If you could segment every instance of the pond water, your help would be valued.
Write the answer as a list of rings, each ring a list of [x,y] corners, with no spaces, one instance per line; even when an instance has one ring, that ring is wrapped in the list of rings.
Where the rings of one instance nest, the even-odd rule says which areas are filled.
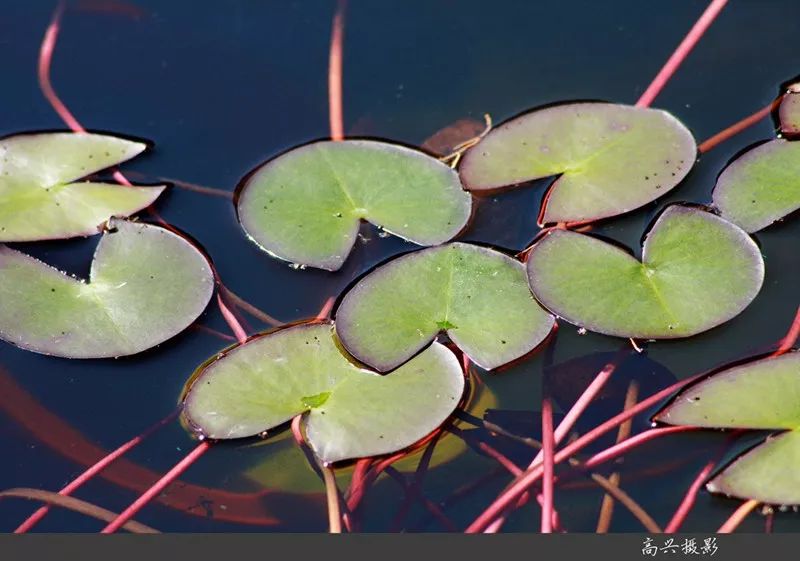
[[[174,178],[232,192],[243,175],[259,163],[293,146],[328,136],[327,52],[335,2],[160,2],[153,0],[77,0],[68,3],[53,61],[52,80],[61,98],[87,128],[152,139],[155,150],[124,167],[137,181],[156,182],[158,177]],[[344,116],[347,135],[378,137],[415,145],[454,121],[490,114],[497,123],[533,107],[563,100],[594,99],[633,104],[705,6],[702,1],[652,2],[386,1],[352,0],[347,8],[344,50]],[[195,327],[155,349],[130,359],[77,361],[46,357],[0,343],[0,487],[60,488],[100,456],[96,448],[111,450],[173,412],[185,381],[197,365],[230,343]],[[800,4],[788,2],[734,2],[727,7],[653,105],[676,114],[700,141],[769,103],[800,66],[796,38]],[[177,509],[155,502],[136,517],[161,531],[326,531],[327,523],[323,484],[284,437],[257,447],[252,441],[214,446],[180,481],[206,488],[182,504],[177,488],[167,489]],[[242,235],[230,199],[174,188],[156,203],[159,215],[191,236],[210,254],[226,286],[256,307],[285,322],[313,317],[324,303],[376,264],[415,247],[364,225],[360,242],[341,271],[296,270],[262,252]],[[734,321],[688,340],[648,344],[645,354],[628,356],[606,395],[576,428],[581,432],[620,411],[630,379],[637,381],[644,396],[690,375],[770,348],[787,331],[798,302],[800,220],[794,218],[756,234],[766,260],[766,281],[757,299]],[[543,350],[500,372],[485,374],[467,411],[480,418],[489,407],[492,421],[537,438],[542,391],[551,392],[563,412],[624,341],[563,326]],[[65,128],[42,95],[36,79],[38,48],[55,3],[5,0],[0,21],[2,83],[0,133]],[[616,466],[623,488],[664,525],[701,467],[725,445],[728,435],[706,431],[671,436],[641,447]],[[458,453],[430,469],[422,489],[463,530],[510,480],[495,461],[461,445],[457,436],[447,435],[439,447]],[[106,473],[84,486],[76,496],[114,511],[121,510],[195,445],[177,421],[152,434]],[[644,229],[667,201],[707,202],[717,174],[743,147],[774,136],[774,124],[767,118],[704,155],[682,185],[654,204],[599,225],[594,232],[637,248]],[[534,182],[521,189],[479,199],[477,217],[461,238],[517,253],[537,234],[536,218],[546,182]],[[362,531],[440,531],[446,528],[415,501],[403,517],[405,491],[386,476],[368,492],[360,517]],[[603,491],[583,477],[556,488],[556,504],[565,530],[594,532]],[[63,269],[85,276],[97,238],[15,246]],[[709,533],[728,517],[738,503],[702,492],[683,530]],[[36,531],[97,531],[97,521],[56,508],[36,527]],[[0,500],[0,531],[11,531],[34,509],[29,501]],[[518,511],[505,526],[508,531],[538,531],[540,510],[533,504]],[[641,531],[639,523],[618,505],[610,530]],[[197,324],[229,333],[217,307],[211,304]],[[790,511],[776,516],[775,531],[800,531],[800,516]],[[506,443],[504,451],[522,466],[530,460],[532,451]],[[730,456],[752,444],[756,435],[746,434],[727,450]],[[751,515],[741,529],[763,531],[763,517]],[[213,502],[225,506],[223,517],[205,515]],[[649,414],[637,417],[634,431],[648,426]],[[270,327],[248,317],[252,333]]]

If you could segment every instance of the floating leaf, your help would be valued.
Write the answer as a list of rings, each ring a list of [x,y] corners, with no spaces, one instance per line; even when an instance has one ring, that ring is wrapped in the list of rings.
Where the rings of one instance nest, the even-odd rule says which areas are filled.
[[[555,319],[540,307],[532,297],[526,283],[524,265],[501,253],[482,247],[461,243],[453,244],[417,251],[393,260],[377,269],[357,283],[346,295],[336,314],[336,330],[344,346],[359,360],[382,371],[390,370],[403,363],[431,342],[440,331],[446,331],[451,340],[479,366],[491,369],[521,357],[536,347],[549,334]]]
[[[673,425],[684,425],[717,428],[730,428],[775,430],[788,429],[785,433],[769,438],[734,461],[708,483],[708,490],[773,504],[800,504],[800,418],[800,353],[793,352],[776,357],[762,359],[724,370],[684,390],[661,412],[656,416],[656,420]]]
[[[0,338],[28,350],[58,356],[73,358],[116,357],[138,353],[169,339],[189,326],[204,310],[213,292],[213,272],[203,253],[182,237],[158,226],[114,219],[110,221],[111,229],[102,236],[95,253],[88,283],[69,276],[21,252],[0,245]]]
[[[225,439],[253,436],[283,423],[304,412],[306,439],[321,460],[328,462],[390,453],[407,447],[436,429],[452,412],[458,404],[464,389],[464,377],[456,357],[444,346],[435,344],[391,374],[382,376],[355,366],[338,350],[332,327],[327,324],[303,324],[254,338],[201,367],[184,400],[184,414],[189,422],[208,438]],[[328,393],[327,398],[317,405],[309,402],[307,396],[317,396]]]
[[[96,234],[111,216],[128,216],[152,204],[165,187],[132,187],[94,182],[76,182],[81,178],[132,158],[146,149],[145,144],[111,136],[97,134],[55,133],[34,133],[11,136],[0,140],[0,241],[11,242],[59,239]]]
[[[516,118],[495,129],[465,155],[460,170],[466,188],[471,191],[490,190],[536,179],[560,175],[547,192],[542,223],[585,221],[618,215],[645,205],[675,187],[691,169],[696,157],[696,143],[687,128],[665,111],[605,103],[571,103],[540,109]]]
[[[244,472],[245,477],[262,487],[284,492],[303,493],[320,493],[319,477],[309,465],[304,453],[294,442],[290,435],[284,432],[272,436],[257,443],[259,461]],[[469,449],[463,439],[449,431],[441,432],[429,460],[428,473],[452,462],[464,454]],[[475,391],[470,404],[463,407],[465,411],[480,414],[488,408],[497,406],[497,400],[486,384],[477,385],[472,384],[471,389]],[[421,458],[428,446],[420,446],[412,450],[392,464],[393,468],[402,473],[413,473],[417,470]],[[355,463],[338,467],[335,471],[337,482],[340,488],[345,488],[349,485]],[[466,430],[472,425],[453,417],[451,421],[453,426]]]
[[[674,338],[691,336],[721,324],[739,314],[755,297],[763,283],[764,263],[758,247],[744,231],[719,217],[695,208],[673,205],[663,212],[644,239],[642,262],[618,247],[589,236],[565,230],[552,230],[533,246],[528,259],[528,273],[531,287],[536,298],[556,315],[572,323],[600,333],[624,337],[649,338]]]
[[[750,233],[757,231],[800,208],[800,142],[790,142],[780,138],[760,145],[737,158],[723,171],[719,177],[713,193],[713,202],[725,218],[737,224]]]
[[[420,245],[436,245],[451,239],[467,224],[471,210],[471,197],[462,188],[457,174],[449,167],[424,153],[400,146],[376,141],[350,140],[338,142],[315,142],[290,151],[264,164],[246,178],[240,190],[237,205],[241,225],[250,238],[264,250],[280,258],[296,263],[331,270],[340,269],[355,241],[360,220],[365,219],[390,232]]]
[[[781,133],[788,136],[792,136],[800,134],[800,92],[790,90],[782,98],[778,113],[779,117]],[[794,88],[798,87],[795,84]]]

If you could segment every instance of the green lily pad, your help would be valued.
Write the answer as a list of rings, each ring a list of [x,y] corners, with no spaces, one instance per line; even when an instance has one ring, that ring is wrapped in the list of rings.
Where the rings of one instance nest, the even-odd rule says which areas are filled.
[[[766,441],[736,459],[706,485],[710,491],[772,504],[800,504],[800,426],[800,353],[792,352],[780,356],[763,359],[726,369],[684,390],[654,419],[668,424],[720,428],[788,430],[782,434],[768,437]]]
[[[437,343],[389,375],[383,376],[355,366],[340,352],[330,324],[302,324],[251,339],[201,367],[184,399],[184,417],[201,435],[218,440],[252,436],[282,424],[299,414],[305,413],[304,424],[306,439],[319,458],[326,462],[391,453],[409,446],[434,430],[451,414],[458,404],[464,389],[464,377],[457,358],[445,347]],[[324,400],[309,400],[307,396],[317,396],[328,394]]]
[[[800,92],[794,91],[789,91],[783,96],[778,112],[781,133],[787,136],[794,136],[800,134]]]
[[[776,139],[753,148],[736,159],[720,174],[713,193],[713,203],[720,211],[723,217],[737,224],[749,232],[756,232],[800,208],[800,142],[791,142],[781,139]]]
[[[420,245],[436,245],[451,239],[465,227],[471,212],[471,197],[462,188],[457,174],[450,167],[421,152],[397,145],[374,141],[349,140],[337,142],[317,142],[294,149],[262,165],[245,179],[239,192],[237,205],[240,222],[250,239],[270,254],[294,263],[333,271],[340,268],[354,244],[361,219],[367,220],[389,232]]]
[[[672,189],[687,175],[696,158],[696,143],[688,129],[670,114],[660,110],[605,103],[570,103],[537,110],[511,120],[491,132],[464,156],[460,168],[462,179],[467,189],[475,192],[495,189],[536,179],[559,175],[558,179],[551,185],[544,202],[543,223],[586,221],[618,215],[643,206]]]
[[[686,425],[715,428],[769,429],[800,429],[800,353],[792,352],[783,355],[750,362],[724,370],[691,386],[679,394],[673,402],[656,416],[655,420],[674,425]]]
[[[545,235],[530,251],[527,267],[531,289],[538,300],[553,313],[569,322],[593,331],[616,336],[654,339],[687,337],[715,327],[736,316],[755,298],[763,282],[764,264],[758,247],[743,230],[719,217],[696,208],[674,205],[664,211],[645,237],[641,262],[623,249],[590,236],[564,230],[554,230]]]
[[[184,330],[203,312],[213,293],[214,279],[210,264],[202,252],[181,236],[158,226],[113,219],[109,222],[110,230],[103,234],[95,253],[88,282],[76,279],[16,250],[0,245],[0,338],[25,349],[45,354],[73,358],[116,357],[138,353],[165,341]]]
[[[11,136],[0,140],[0,242],[14,242],[59,239],[96,234],[110,217],[126,217],[152,204],[165,188],[164,186],[148,187],[132,187],[94,182],[78,182],[79,179],[132,158],[145,150],[146,144],[106,135],[69,133],[34,133]]]
[[[524,265],[498,251],[462,243],[453,244],[417,251],[393,260],[377,269],[362,279],[347,293],[336,313],[336,330],[345,348],[359,360],[381,371],[388,371],[403,363],[427,345],[442,331],[474,362],[483,368],[492,369],[519,358],[534,349],[550,332],[555,320],[535,302],[526,283]]]
[[[247,468],[243,476],[263,488],[285,492],[302,493],[320,493],[319,477],[308,464],[307,458],[301,449],[295,445],[291,435],[281,432],[254,445],[264,452],[258,463]],[[452,462],[470,449],[462,438],[450,432],[441,432],[429,462],[429,472]],[[485,383],[472,388],[476,393],[472,398],[472,403],[464,406],[464,410],[475,415],[482,415],[484,411],[497,406],[497,399]],[[414,474],[427,447],[423,445],[411,451],[393,463],[392,467],[400,472]],[[335,471],[337,482],[340,488],[345,488],[349,485],[355,463],[338,467]],[[456,427],[468,429],[468,423],[453,418],[452,422]]]

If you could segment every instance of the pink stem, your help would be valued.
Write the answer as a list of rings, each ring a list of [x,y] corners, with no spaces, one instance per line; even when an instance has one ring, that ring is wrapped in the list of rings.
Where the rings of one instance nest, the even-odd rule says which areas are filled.
[[[552,404],[549,398],[544,398],[542,405],[542,447],[544,459],[543,466],[542,502],[541,533],[552,533],[552,521],[554,486],[553,476],[554,474],[554,450],[555,446],[554,439],[552,411]]]
[[[478,441],[478,448],[493,458],[515,477],[519,476],[524,472],[514,462],[500,452],[483,441]],[[495,533],[499,531],[502,525],[502,519],[499,519],[486,529],[485,533]],[[551,529],[557,529],[559,525],[559,517],[557,511],[551,507],[552,512],[551,517]],[[537,494],[537,501],[544,511],[545,505],[543,494]]]
[[[624,411],[593,429],[555,454],[555,459],[556,464],[574,455],[603,435],[634,416],[646,410],[668,396],[705,375],[700,374],[695,376],[682,380],[660,391],[627,410]],[[468,533],[480,532],[533,485],[542,475],[541,464],[525,471],[525,473],[514,481],[511,486],[498,496],[495,500],[467,529]]]
[[[208,441],[202,441],[190,453],[179,462],[121,513],[104,528],[100,533],[107,534],[114,533],[123,525],[136,515],[144,507],[156,497],[171,483],[176,479],[209,449],[210,445]]]
[[[342,72],[342,50],[344,31],[344,13],[346,6],[346,0],[340,0],[333,20],[329,56],[328,86],[329,94],[329,111],[330,131],[332,140],[337,141],[344,139],[343,113]]]
[[[702,154],[707,152],[714,148],[718,145],[746,129],[769,115],[780,103],[780,97],[765,107],[732,125],[701,143],[698,147],[698,152]]]
[[[779,342],[778,347],[772,356],[777,356],[786,353],[793,347],[800,335],[800,306],[798,306],[797,312],[788,332]]]
[[[674,533],[678,531],[694,505],[696,497],[704,483],[716,465],[716,461],[711,461],[706,464],[692,483],[689,489],[672,518],[665,529],[665,533]]]
[[[593,468],[617,457],[652,439],[674,433],[696,430],[699,430],[698,427],[688,426],[673,426],[669,427],[651,429],[624,440],[592,456],[584,462],[584,466],[587,470]]]
[[[302,432],[301,428],[302,414],[294,416],[291,422],[291,431],[296,444],[301,447],[305,445],[305,441]]]
[[[498,497],[492,505],[487,509],[467,528],[466,533],[477,533],[483,531],[519,497],[523,495],[527,490],[543,476],[543,468],[540,463],[532,470],[528,470]],[[582,467],[588,469],[613,459],[650,440],[673,433],[691,430],[696,430],[696,427],[669,427],[661,429],[652,429],[621,442],[591,457]],[[554,460],[556,464],[568,459],[576,453],[575,446],[579,441],[577,440],[557,453]]]
[[[576,401],[557,427],[554,434],[554,441],[555,445],[559,445],[572,428],[576,422],[589,405],[600,392],[616,369],[616,360],[606,365],[598,374]],[[503,515],[488,528],[486,533],[496,533],[502,526],[505,519],[505,515]],[[541,464],[543,457],[543,449],[541,449],[526,469],[530,470]]]
[[[223,317],[236,337],[239,343],[242,344],[247,341],[247,334],[231,311],[224,303],[220,295],[218,293],[217,298],[218,305]]]
[[[73,132],[83,133],[86,131],[59,98],[52,85],[50,78],[50,69],[54,50],[59,33],[61,20],[64,10],[64,5],[63,1],[58,4],[41,44],[38,65],[38,75],[39,83],[45,97],[59,116]]]
[[[322,320],[329,319],[330,315],[332,311],[335,299],[332,295],[331,297],[327,298],[325,302],[315,318],[317,320]]]
[[[47,28],[40,49],[38,64],[38,80],[44,96],[59,116],[71,130],[77,133],[85,133],[86,130],[61,100],[53,88],[50,76],[51,64],[60,29],[61,19],[64,12],[64,5],[63,1],[57,5],[50,23]],[[121,184],[131,186],[131,184],[121,172],[115,170],[113,177]]]
[[[636,107],[648,107],[662,90],[726,4],[728,0],[712,0],[706,9],[664,65],[651,83],[636,103]]]
[[[581,415],[600,392],[616,369],[616,361],[606,365],[598,374],[581,395],[556,428],[554,433],[555,445],[560,444],[572,428]],[[542,462],[543,448],[530,464],[529,469]]]
[[[62,0],[57,6],[50,23],[47,28],[40,49],[37,74],[40,86],[44,96],[59,116],[71,130],[77,133],[85,133],[86,130],[60,99],[54,89],[50,77],[52,59],[60,28],[62,16],[64,12],[64,4]],[[119,183],[128,186],[132,186],[131,182],[118,170],[111,174]],[[163,223],[160,217],[155,211],[151,210],[152,214]]]
[[[178,413],[177,409],[176,411],[172,413],[134,438],[125,443],[115,450],[105,456],[88,468],[59,491],[58,494],[64,496],[68,496],[105,469],[108,466],[140,443],[147,437],[158,429],[162,427],[175,418]],[[50,509],[50,504],[40,508],[36,511],[17,528],[14,533],[20,534],[28,532],[31,529],[47,514]]]
[[[718,533],[722,533],[725,534],[734,532],[743,521],[759,504],[759,502],[755,500],[748,500],[740,505],[740,506],[723,525],[719,528]]]

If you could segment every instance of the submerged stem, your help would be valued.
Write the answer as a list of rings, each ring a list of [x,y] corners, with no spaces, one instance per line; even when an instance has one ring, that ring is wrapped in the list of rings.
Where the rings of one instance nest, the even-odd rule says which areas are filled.
[[[661,529],[650,514],[642,507],[616,483],[596,473],[588,473],[590,479],[629,510],[634,517],[641,522],[644,528],[653,533],[661,533]],[[487,429],[517,441],[530,447],[541,450],[543,444],[533,438],[523,437],[507,431],[498,425],[484,421]],[[572,457],[567,460],[572,467],[585,471],[585,465],[578,459]],[[496,521],[485,530],[488,534],[491,527],[493,533],[500,529]],[[519,469],[515,475],[522,474]]]
[[[25,488],[13,488],[0,492],[0,498],[21,498],[48,503],[44,510],[52,506],[56,506],[77,512],[106,522],[110,522],[119,516],[118,514],[83,500],[61,494],[39,489]],[[128,520],[120,527],[132,533],[154,534],[159,532],[153,528],[132,520]]]
[[[106,526],[101,532],[105,534],[114,533],[155,498],[171,483],[176,479],[209,449],[210,445],[208,441],[202,441],[196,447],[129,506]]]
[[[730,517],[723,524],[718,530],[717,533],[733,533],[736,529],[744,520],[760,503],[753,499],[751,499],[742,503]]]
[[[606,533],[610,529],[611,521],[613,514],[614,504],[611,495],[607,494],[603,496],[596,530],[597,533]],[[623,407],[623,411],[627,410],[634,406],[638,397],[638,383],[633,379],[629,384],[626,393]],[[616,441],[617,445],[631,436],[632,419],[628,419],[619,426]],[[621,477],[620,472],[613,472],[609,478],[612,483],[619,485]]]
[[[323,475],[326,491],[326,496],[328,508],[329,533],[341,534],[341,517],[339,503],[339,496],[334,473],[332,469],[323,463],[320,463],[320,469]]]
[[[541,533],[552,533],[552,515],[554,508],[553,502],[554,488],[554,451],[555,447],[553,429],[552,404],[549,398],[545,398],[542,403],[543,467],[542,502]]]
[[[65,497],[70,495],[84,484],[101,472],[108,466],[140,443],[148,436],[174,419],[178,414],[178,409],[137,436],[122,445],[93,464],[59,491],[58,495]],[[17,528],[14,533],[20,534],[25,533],[35,526],[47,513],[50,507],[46,505],[40,508],[36,511]]]

